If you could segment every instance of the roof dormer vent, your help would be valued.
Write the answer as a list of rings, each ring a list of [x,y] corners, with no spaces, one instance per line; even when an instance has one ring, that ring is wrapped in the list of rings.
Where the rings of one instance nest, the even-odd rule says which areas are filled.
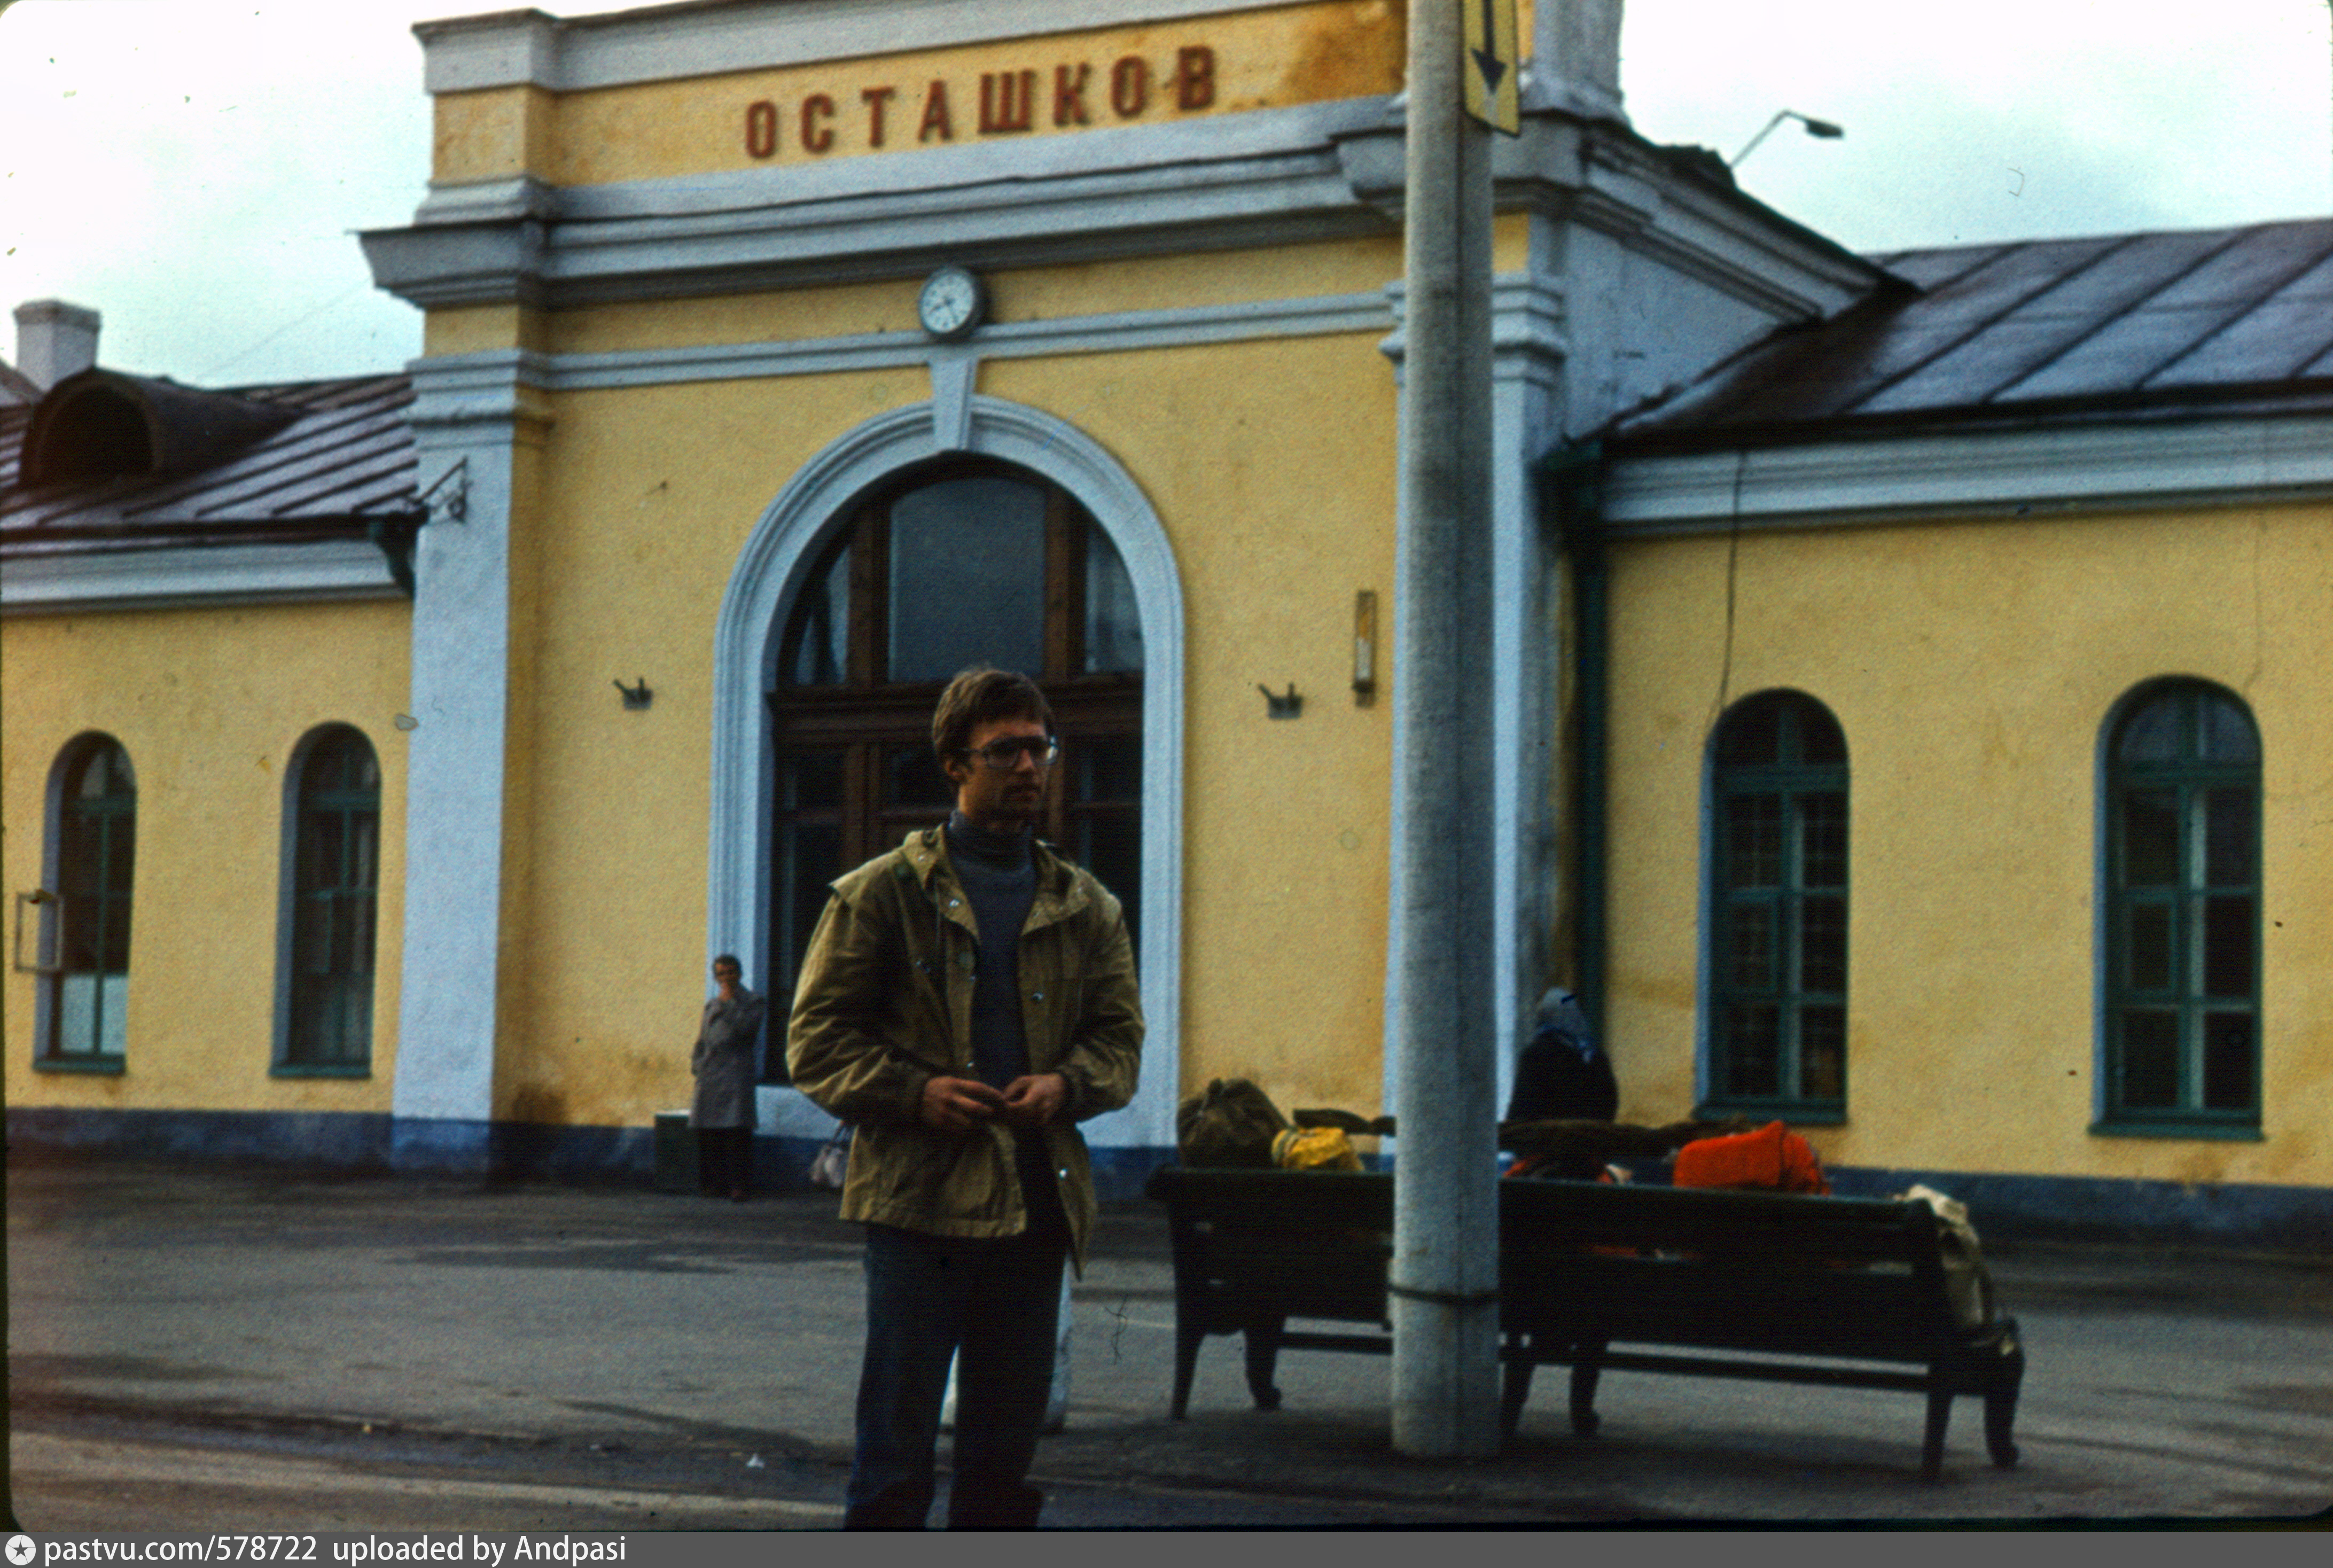
[[[25,486],[126,476],[152,477],[215,467],[292,422],[293,411],[228,394],[197,390],[165,380],[142,378],[92,369],[67,378],[45,392],[34,411],[23,452],[21,483]]]

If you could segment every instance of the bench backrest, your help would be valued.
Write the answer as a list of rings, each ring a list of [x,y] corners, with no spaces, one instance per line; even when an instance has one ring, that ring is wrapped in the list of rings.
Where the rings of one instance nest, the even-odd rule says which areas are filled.
[[[1898,1360],[1924,1360],[1960,1340],[1944,1289],[1935,1215],[1922,1203],[1524,1179],[1500,1182],[1502,1328],[1570,1339],[1656,1340],[1665,1342]],[[1177,1274],[1234,1298],[1284,1300],[1290,1315],[1364,1319],[1380,1317],[1394,1209],[1390,1174],[1165,1168],[1153,1175],[1149,1195],[1167,1205],[1175,1227]]]

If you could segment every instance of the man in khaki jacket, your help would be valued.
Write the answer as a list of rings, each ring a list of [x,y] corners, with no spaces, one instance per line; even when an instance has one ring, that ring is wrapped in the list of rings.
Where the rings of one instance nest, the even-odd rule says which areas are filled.
[[[1043,1499],[1026,1481],[1051,1384],[1063,1257],[1082,1261],[1097,1206],[1079,1121],[1125,1105],[1136,1088],[1143,1027],[1128,932],[1117,898],[1032,836],[1057,747],[1044,696],[1024,677],[982,668],[960,674],[940,697],[932,731],[940,765],[957,788],[955,810],[944,828],[926,830],[838,880],[809,948],[796,990],[787,1054],[793,1085],[856,1130],[842,1196],[842,1217],[867,1223],[868,1331],[845,1528],[922,1528],[935,1491],[934,1450],[950,1361],[960,1352],[950,1527],[1033,1527]]]

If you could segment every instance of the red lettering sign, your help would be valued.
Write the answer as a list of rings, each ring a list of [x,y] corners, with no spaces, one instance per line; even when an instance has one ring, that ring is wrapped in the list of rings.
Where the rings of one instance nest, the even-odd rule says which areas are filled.
[[[1215,100],[1215,55],[1211,48],[1200,44],[1179,49],[1176,74],[1178,107],[1186,112],[1211,106]]]
[[[758,101],[747,105],[745,119],[745,144],[749,156],[760,160],[773,156],[778,148],[777,106],[770,101]]]
[[[823,122],[831,119],[835,111],[834,101],[825,93],[815,93],[803,100],[801,111],[801,143],[806,150],[814,153],[823,153],[832,147],[835,133]]]
[[[979,130],[984,135],[1028,130],[1032,127],[1032,103],[1036,73],[1032,69],[1021,71],[982,74],[981,104]]]
[[[1141,118],[1152,108],[1154,84],[1184,113],[1215,108],[1218,101],[1217,55],[1209,44],[1178,46],[1171,71],[1156,76],[1148,58],[1132,54],[1117,59],[1109,69],[1109,99],[1115,116],[1121,120]],[[977,132],[983,137],[1027,132],[1035,129],[1039,68],[981,73]],[[1089,90],[1100,94],[1094,65],[1085,62],[1052,65],[1051,125],[1059,129],[1093,124]],[[836,97],[822,91],[806,94],[797,105],[799,144],[803,152],[822,155],[837,149],[847,129],[839,129]],[[781,151],[780,103],[764,98],[745,105],[744,146],[752,159],[769,159]],[[947,80],[929,80],[916,132],[918,143],[954,141],[955,129]],[[891,105],[902,96],[900,88],[887,84],[859,88],[858,96],[866,111],[865,147],[874,150],[888,146]]]
[[[1149,89],[1149,69],[1147,62],[1138,55],[1120,58],[1113,66],[1111,79],[1111,98],[1113,109],[1121,119],[1129,119],[1140,115],[1147,107]]]
[[[873,148],[881,148],[885,142],[885,110],[888,100],[895,96],[896,89],[887,86],[864,89],[859,95],[869,109],[869,145]]]
[[[1062,64],[1055,66],[1052,123],[1057,127],[1072,124],[1082,125],[1090,123],[1084,99],[1084,94],[1090,74],[1090,67],[1082,62],[1073,68]]]
[[[945,80],[934,80],[929,86],[926,101],[918,131],[918,142],[928,141],[936,132],[942,140],[953,140],[953,132]]]

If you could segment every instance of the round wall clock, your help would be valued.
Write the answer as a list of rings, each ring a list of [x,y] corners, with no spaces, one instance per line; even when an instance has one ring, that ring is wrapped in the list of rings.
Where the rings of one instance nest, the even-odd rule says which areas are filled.
[[[918,319],[926,331],[936,339],[955,341],[967,336],[984,322],[987,305],[985,289],[975,274],[957,265],[944,265],[932,273],[922,286],[917,302]]]

